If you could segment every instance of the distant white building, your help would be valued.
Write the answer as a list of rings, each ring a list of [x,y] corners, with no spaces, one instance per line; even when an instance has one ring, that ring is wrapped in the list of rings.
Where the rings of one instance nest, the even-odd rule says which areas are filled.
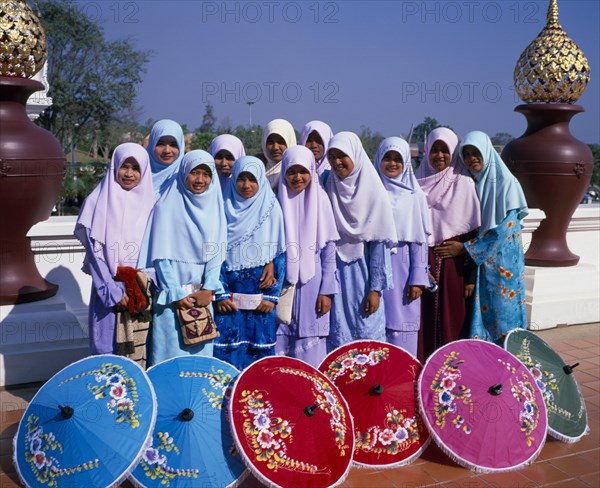
[[[32,94],[29,98],[27,104],[27,111],[28,117],[32,120],[37,119],[42,112],[48,107],[52,105],[52,98],[48,97],[47,93],[49,88],[49,84],[47,78],[47,72],[48,68],[46,62],[41,70],[37,73],[36,73],[32,79],[40,82],[44,85],[44,89]]]

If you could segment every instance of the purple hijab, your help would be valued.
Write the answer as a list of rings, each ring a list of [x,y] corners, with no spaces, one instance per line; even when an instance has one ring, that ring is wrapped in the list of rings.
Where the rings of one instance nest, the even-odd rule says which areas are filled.
[[[141,145],[133,143],[123,143],[114,150],[109,168],[104,178],[86,199],[81,210],[77,223],[88,229],[96,256],[107,264],[112,276],[116,276],[117,266],[136,266],[141,244],[148,219],[155,202],[155,197],[148,153]],[[130,157],[135,159],[140,167],[141,177],[137,186],[130,190],[124,190],[117,181],[117,172],[124,162]]]
[[[331,241],[337,241],[340,237],[337,231],[331,204],[327,195],[319,183],[315,167],[314,154],[307,148],[300,145],[290,147],[284,152],[282,160],[282,169],[277,196],[283,212],[285,228],[287,256],[286,279],[291,284],[305,284],[315,276],[316,255]],[[307,169],[312,177],[307,189],[298,193],[288,187],[285,180],[285,175],[288,169],[295,165],[299,165]]]

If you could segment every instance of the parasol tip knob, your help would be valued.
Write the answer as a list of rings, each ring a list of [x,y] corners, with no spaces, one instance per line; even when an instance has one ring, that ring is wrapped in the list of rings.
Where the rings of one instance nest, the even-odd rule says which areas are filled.
[[[306,416],[310,417],[314,416],[316,412],[318,407],[318,403],[316,403],[313,405],[307,406],[304,408],[304,412]]]
[[[375,384],[372,388],[371,390],[374,395],[378,396],[382,394],[383,392],[383,386],[380,384]]]
[[[59,408],[63,419],[70,419],[74,414],[74,409],[71,407],[58,405]]]
[[[186,421],[191,421],[194,417],[194,411],[189,408],[185,408],[181,413],[180,415],[182,420],[188,422]]]
[[[576,363],[572,365],[566,365],[563,367],[563,371],[568,375],[572,374],[573,370],[581,363]]]
[[[493,395],[495,396],[499,396],[502,392],[503,388],[502,384],[498,383],[498,384],[493,385],[489,388],[488,392]]]

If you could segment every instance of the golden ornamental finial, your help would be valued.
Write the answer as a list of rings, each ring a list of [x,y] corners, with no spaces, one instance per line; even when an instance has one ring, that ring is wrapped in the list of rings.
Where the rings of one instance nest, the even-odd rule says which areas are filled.
[[[517,94],[524,102],[533,103],[537,102],[556,103],[575,103],[584,92],[590,79],[590,68],[587,60],[580,48],[569,38],[558,22],[558,7],[557,0],[550,0],[546,25],[540,33],[522,53],[515,67],[514,74],[514,81]]]
[[[547,25],[556,24],[558,24],[558,4],[557,0],[550,0],[550,2],[547,15]]]
[[[24,0],[0,0],[0,75],[4,76],[27,77],[33,77],[43,66],[47,58],[47,50],[44,30],[38,18]]]

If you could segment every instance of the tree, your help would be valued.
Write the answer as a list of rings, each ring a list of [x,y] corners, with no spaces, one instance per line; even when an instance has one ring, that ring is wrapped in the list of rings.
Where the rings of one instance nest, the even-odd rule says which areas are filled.
[[[427,116],[422,123],[418,124],[413,130],[411,140],[408,142],[415,142],[419,143],[424,142],[427,135],[434,129],[440,127],[445,127],[450,128],[449,126],[440,124],[436,119],[431,117]]]
[[[215,133],[215,126],[217,122],[217,119],[214,113],[214,108],[210,102],[205,105],[205,113],[202,120],[202,124],[199,129],[200,133],[201,132]]]
[[[133,109],[136,96],[136,87],[142,80],[149,53],[135,50],[129,40],[109,42],[105,40],[102,28],[92,22],[72,4],[51,0],[39,1],[42,23],[45,29],[49,55],[48,66],[49,96],[53,98],[53,105],[43,112],[36,122],[53,133],[65,148],[72,140],[76,142],[85,141],[92,147],[112,147],[122,141],[113,139],[120,137],[114,129],[127,111]]]
[[[384,138],[385,137],[378,132],[373,133],[371,129],[363,125],[358,135],[362,143],[363,147],[369,158],[373,161],[377,151],[379,145]]]
[[[504,132],[499,132],[501,133],[496,133],[491,139],[493,145],[504,146],[506,146],[510,141],[514,140],[514,136],[512,134]]]

